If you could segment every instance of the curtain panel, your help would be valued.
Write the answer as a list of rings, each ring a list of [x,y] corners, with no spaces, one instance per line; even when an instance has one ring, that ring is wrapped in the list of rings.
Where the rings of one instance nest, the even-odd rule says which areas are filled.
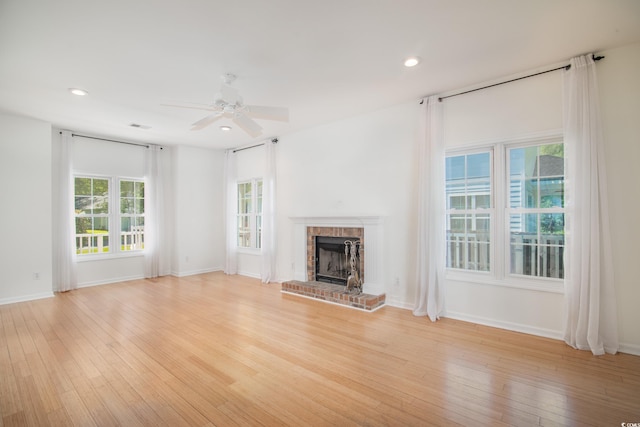
[[[236,205],[237,183],[237,157],[233,150],[228,150],[225,154],[223,194],[224,212],[225,236],[226,257],[224,270],[225,274],[233,275],[237,273],[237,224]]]
[[[445,240],[444,218],[445,214],[444,170],[445,160],[443,130],[442,106],[437,96],[431,96],[423,101],[421,107],[420,122],[420,131],[418,145],[418,164],[419,168],[418,189],[418,219],[416,256],[417,256],[417,286],[416,303],[412,313],[417,316],[427,316],[434,322],[440,317],[444,310],[444,274],[445,260],[444,256]]]
[[[276,143],[271,141],[265,141],[265,172],[263,178],[262,211],[261,271],[261,282],[268,283],[275,281],[277,240],[276,233],[276,223],[277,219],[276,210]]]
[[[73,144],[71,132],[62,130],[58,150],[56,183],[58,191],[58,199],[56,203],[53,252],[53,292],[65,292],[77,288],[75,229],[74,202],[74,188],[72,162],[73,154]]]
[[[162,147],[150,145],[145,152],[145,235],[144,268],[146,278],[156,278],[163,274],[163,270],[162,261],[165,259],[164,252],[168,250],[168,246],[163,235],[164,225],[164,175],[162,166],[163,162],[161,157],[163,153]]]
[[[600,121],[596,68],[591,54],[571,59],[571,68],[564,72],[563,80],[564,136],[567,155],[566,223],[565,290],[565,313],[564,338],[567,344],[575,348],[592,351],[594,355],[618,352],[617,316],[610,235],[603,137]]]

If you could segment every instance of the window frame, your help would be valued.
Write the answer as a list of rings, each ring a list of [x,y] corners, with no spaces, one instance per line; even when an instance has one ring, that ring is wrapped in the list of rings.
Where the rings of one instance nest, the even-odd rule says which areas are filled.
[[[561,143],[566,145],[562,133],[558,132],[554,132],[545,135],[519,138],[454,147],[445,151],[445,158],[453,156],[472,154],[491,150],[491,179],[492,199],[490,240],[491,244],[490,253],[490,272],[456,269],[445,267],[445,276],[447,280],[543,291],[555,293],[564,293],[564,279],[512,274],[510,270],[510,246],[509,197],[510,177],[507,169],[509,165],[508,156],[510,149]],[[565,153],[564,183],[566,197],[566,181],[568,180]],[[566,232],[566,206],[562,208],[565,215],[565,234]],[[445,216],[449,212],[445,198]],[[566,251],[566,239],[564,245]],[[547,209],[543,209],[547,214]],[[445,218],[445,227],[447,223]]]
[[[446,176],[445,180],[445,227],[449,226],[449,216],[457,214],[464,215],[465,224],[469,215],[488,214],[490,227],[489,237],[489,271],[464,269],[449,267],[445,267],[447,271],[455,271],[463,274],[467,273],[471,273],[483,275],[491,275],[495,268],[494,267],[495,254],[494,250],[495,244],[495,235],[494,231],[495,225],[495,211],[494,154],[493,155],[494,148],[490,146],[477,147],[462,149],[448,150],[445,154],[445,161],[449,157],[467,156],[488,153],[490,162],[489,169],[491,174],[489,178],[489,199],[490,207],[488,208],[461,209],[461,210],[449,208],[446,192]],[[465,203],[468,196],[465,191]],[[465,186],[467,179],[465,176]]]
[[[142,238],[142,248],[128,249],[130,250],[122,249],[122,246],[127,246],[122,244],[122,220],[125,218],[137,219],[142,218],[142,226],[144,227],[146,223],[146,189],[147,187],[145,178],[114,177],[118,189],[117,202],[117,209],[116,217],[118,240],[117,251],[121,253],[131,254],[144,251],[144,241],[145,233],[143,227]],[[143,213],[128,213],[126,214],[122,212],[122,193],[121,186],[122,182],[130,182],[134,183],[134,196],[132,197],[135,203],[136,199],[141,199],[135,196],[135,183],[141,183],[144,185],[142,198],[143,204]]]
[[[262,214],[262,205],[263,187],[259,198],[258,193],[258,184],[263,184],[263,178],[251,178],[237,181],[236,186],[236,248],[238,252],[243,253],[255,254],[261,252]],[[239,187],[246,184],[251,184],[251,212],[246,212],[240,213]],[[249,220],[249,246],[240,246],[240,221],[241,217],[247,217]],[[260,206],[260,212],[257,211]]]
[[[144,200],[146,201],[146,194],[147,182],[144,177],[131,177],[117,176],[80,172],[78,171],[73,173],[73,179],[74,185],[73,190],[74,216],[74,235],[76,237],[75,228],[75,224],[76,220],[79,216],[75,213],[75,182],[76,178],[81,178],[100,179],[108,181],[108,194],[107,199],[109,206],[109,213],[102,216],[108,218],[108,223],[109,231],[107,234],[109,241],[109,252],[81,254],[77,253],[77,244],[74,237],[74,254],[77,262],[101,260],[119,258],[136,257],[144,255],[144,249],[126,250],[121,250],[121,219],[132,215],[121,213],[121,198],[120,183],[124,181],[143,182],[145,190]],[[145,214],[135,216],[146,218],[146,204],[145,206]]]

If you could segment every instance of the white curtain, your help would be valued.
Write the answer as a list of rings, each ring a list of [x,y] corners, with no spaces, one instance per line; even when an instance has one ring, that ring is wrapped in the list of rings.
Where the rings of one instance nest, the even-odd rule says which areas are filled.
[[[53,272],[54,276],[53,287],[55,292],[64,292],[77,288],[75,230],[74,203],[74,187],[72,165],[73,145],[71,132],[62,131],[57,154],[57,176],[55,182],[58,194],[55,204],[56,208],[54,230],[53,261]]]
[[[565,318],[564,339],[571,347],[592,351],[596,356],[606,353],[616,353],[618,349],[617,312],[614,287],[608,212],[607,191],[602,130],[600,123],[598,94],[595,65],[592,55],[572,58],[570,69],[564,73],[564,135],[566,147],[567,170],[566,233],[565,282]]]
[[[155,278],[163,274],[163,261],[165,257],[164,251],[168,250],[168,245],[164,239],[163,233],[164,227],[164,179],[162,155],[163,151],[162,147],[151,145],[145,152],[145,212],[144,237],[145,250],[144,263],[145,278]]]
[[[225,235],[226,256],[224,272],[227,274],[232,275],[237,273],[237,211],[236,207],[237,193],[237,182],[236,171],[237,157],[233,150],[228,150],[225,155],[224,176],[224,193],[223,197],[224,209]]]
[[[418,144],[419,148],[418,207],[417,248],[417,286],[416,303],[412,314],[418,316],[428,315],[431,321],[437,321],[444,309],[444,262],[445,240],[444,217],[445,213],[444,174],[445,154],[442,127],[442,104],[435,95],[423,100],[420,117],[421,123]]]
[[[269,141],[265,141],[265,172],[263,176],[262,211],[262,230],[261,253],[261,279],[264,284],[275,281],[276,263],[276,223],[277,219],[276,212],[276,143]]]

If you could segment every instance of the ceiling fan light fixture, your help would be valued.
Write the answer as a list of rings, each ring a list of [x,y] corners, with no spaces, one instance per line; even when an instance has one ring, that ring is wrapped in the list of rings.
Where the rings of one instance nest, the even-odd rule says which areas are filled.
[[[80,96],[84,96],[88,95],[88,92],[85,90],[77,88],[68,88],[69,92],[75,95]]]
[[[405,67],[413,67],[419,64],[420,62],[420,58],[415,56],[411,56],[413,57],[408,57],[404,62]]]
[[[228,131],[232,130],[232,127],[227,125],[222,125],[221,127],[220,125],[220,130],[221,130],[225,132],[229,132]]]

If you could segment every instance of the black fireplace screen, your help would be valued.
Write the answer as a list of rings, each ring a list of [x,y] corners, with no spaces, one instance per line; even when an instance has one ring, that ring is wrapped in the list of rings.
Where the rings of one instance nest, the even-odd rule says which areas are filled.
[[[332,283],[346,286],[348,277],[350,272],[350,265],[345,253],[345,241],[359,242],[358,237],[336,237],[316,236],[315,271],[316,281]]]

